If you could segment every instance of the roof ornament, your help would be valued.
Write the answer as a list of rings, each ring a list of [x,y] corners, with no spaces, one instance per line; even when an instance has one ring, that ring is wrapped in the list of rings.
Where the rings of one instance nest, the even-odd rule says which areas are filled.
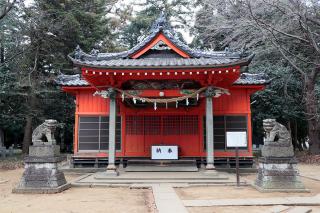
[[[225,51],[225,56],[230,57],[241,57],[240,54],[242,54],[238,51],[235,51],[235,50],[229,47],[225,47],[224,53]]]
[[[103,98],[109,98],[113,99],[116,98],[116,90],[113,88],[109,88],[106,90],[97,91],[92,95],[95,96],[99,95]]]
[[[151,49],[158,50],[170,50],[170,49],[161,39],[158,43],[157,41],[157,44],[152,47]]]
[[[248,56],[247,47],[246,49],[246,44],[244,44],[239,53],[239,54],[241,57],[245,57]]]
[[[90,55],[94,56],[98,56],[99,50],[94,48],[93,48],[90,53]]]
[[[82,55],[83,57],[83,52],[79,45],[77,45],[75,50],[74,53],[74,58],[77,59],[81,59]]]
[[[171,27],[167,20],[166,15],[164,11],[161,11],[160,15],[159,16],[154,22],[151,28],[151,32],[152,30],[153,32],[161,29],[167,30],[171,30]]]

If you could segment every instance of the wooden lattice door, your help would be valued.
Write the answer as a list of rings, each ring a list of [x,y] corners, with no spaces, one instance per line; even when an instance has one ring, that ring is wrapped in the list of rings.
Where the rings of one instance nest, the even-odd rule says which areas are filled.
[[[200,152],[200,143],[199,116],[197,115],[164,115],[160,116],[141,115],[137,116],[126,116],[125,150],[125,156],[146,157],[150,157],[151,147],[153,145],[179,145],[179,156],[197,156]]]

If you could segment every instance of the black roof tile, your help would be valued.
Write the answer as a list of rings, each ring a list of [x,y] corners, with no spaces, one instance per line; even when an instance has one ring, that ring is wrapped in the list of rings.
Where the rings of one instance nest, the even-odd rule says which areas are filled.
[[[234,85],[262,85],[269,84],[271,81],[267,75],[262,73],[258,74],[242,73],[239,79],[234,82]],[[90,86],[90,85],[86,80],[81,78],[79,74],[73,75],[68,75],[60,74],[55,80],[56,84],[60,85],[61,86],[71,86],[69,87],[76,86]]]
[[[179,39],[167,21],[163,13],[153,24],[149,35],[145,37],[142,41],[131,49],[130,50],[117,53],[99,53],[95,49],[89,54],[82,51],[79,46],[76,48],[75,52],[69,55],[69,57],[76,65],[100,67],[137,67],[142,66],[146,67],[167,66],[220,66],[229,65],[230,63],[237,64],[248,64],[254,56],[243,52],[219,51],[205,51],[193,49],[181,41]],[[188,54],[191,58],[173,58],[172,56],[168,56],[164,61],[163,56],[160,58],[151,58],[131,59],[130,56],[137,52],[154,39],[160,32],[174,44],[175,46]]]

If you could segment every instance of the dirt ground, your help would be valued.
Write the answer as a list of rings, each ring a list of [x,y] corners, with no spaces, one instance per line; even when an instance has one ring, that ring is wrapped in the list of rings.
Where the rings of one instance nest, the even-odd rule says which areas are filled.
[[[11,191],[17,184],[22,174],[23,169],[17,169],[13,170],[0,170],[0,213],[13,213],[17,212],[32,213],[39,212],[58,213],[94,213],[105,212],[129,213],[136,213],[153,212],[152,206],[153,198],[152,191],[145,189],[111,188],[72,188],[59,194],[43,195],[34,195],[12,194]],[[74,175],[66,175],[66,179],[69,181],[77,177]]]
[[[154,205],[152,190],[142,189],[114,188],[72,188],[59,194],[47,195],[30,195],[12,194],[11,191],[18,183],[24,169],[15,169],[13,170],[0,170],[0,213],[14,212],[26,212],[24,213],[45,212],[54,213],[58,212],[79,213],[84,212],[88,213],[95,212],[125,212],[136,213],[155,212]],[[261,193],[249,186],[238,188],[231,186],[220,186],[177,188],[176,191],[181,199],[207,199],[250,198],[255,198],[299,196],[313,196],[320,193],[320,165],[305,165],[299,164],[300,173],[304,176],[308,176],[308,178],[304,177],[302,179],[307,188],[312,191],[309,193]],[[192,213],[251,213],[270,212],[271,206],[239,206],[235,207],[196,207],[188,208],[188,211]],[[250,182],[256,178],[254,173],[249,175],[242,175],[241,180],[245,179]],[[75,175],[66,174],[67,181],[71,181],[79,176]],[[310,207],[314,212],[320,212],[320,206]]]
[[[178,188],[176,190],[177,193],[182,200],[195,199],[222,199],[245,198],[266,198],[279,197],[302,196],[306,197],[313,196],[320,193],[320,165],[307,165],[299,164],[299,170],[301,175],[310,177],[312,178],[308,178],[302,177],[301,180],[305,184],[306,188],[310,189],[311,193],[261,193],[252,187],[251,186],[241,187],[239,188],[231,186],[212,186],[200,187]],[[252,213],[269,212],[271,206],[237,206],[235,207],[196,207],[188,208],[189,211],[193,213],[235,213],[233,212],[242,213]],[[256,176],[254,173],[249,175],[242,175],[241,180],[246,180],[250,183],[255,180]],[[320,206],[311,206],[312,212],[320,212]],[[319,178],[319,180],[312,179],[314,178]]]
[[[270,193],[261,193],[252,187],[250,186],[240,187],[240,188],[229,186],[214,186],[198,187],[180,188],[176,190],[181,199],[219,199],[221,198],[226,199],[239,198],[243,198],[243,195],[246,195],[246,198],[256,198],[277,197],[300,196],[313,196],[320,193],[320,182],[316,180],[309,178],[302,177],[301,180],[305,185],[307,189],[310,189],[311,193],[282,193],[278,192]],[[311,176],[312,177],[318,177],[320,179],[320,166],[304,165],[299,165],[299,170],[301,175]],[[249,183],[253,182],[256,178],[256,174],[251,174],[247,175],[241,175],[240,179],[245,180]],[[223,194],[220,192],[229,192]]]

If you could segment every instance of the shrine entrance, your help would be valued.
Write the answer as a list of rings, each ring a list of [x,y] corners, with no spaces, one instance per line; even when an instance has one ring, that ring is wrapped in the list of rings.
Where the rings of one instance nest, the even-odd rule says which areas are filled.
[[[178,146],[178,153],[179,157],[191,157],[200,155],[202,141],[201,132],[202,126],[201,122],[202,120],[199,115],[185,115],[187,114],[179,115],[146,115],[125,115],[125,123],[124,146],[125,156],[138,157],[151,157],[151,145],[174,145]]]

